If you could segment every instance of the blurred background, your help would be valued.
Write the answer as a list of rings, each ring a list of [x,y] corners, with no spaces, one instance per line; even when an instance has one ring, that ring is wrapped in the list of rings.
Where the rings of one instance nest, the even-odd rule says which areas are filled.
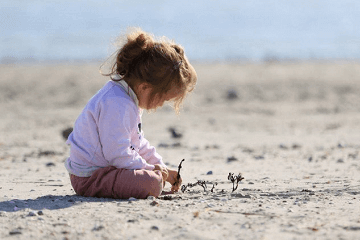
[[[1,0],[0,5],[0,63],[48,62],[77,61],[96,61],[105,59],[114,50],[112,44],[117,36],[129,26],[137,26],[158,36],[164,35],[184,46],[188,56],[193,61],[203,62],[236,61],[305,60],[334,60],[345,59],[356,60],[360,58],[360,1],[354,0],[256,0],[252,1],[238,0],[219,1],[213,0],[188,0],[176,1],[154,0],[150,1],[92,0],[63,0],[59,1],[31,0]]]

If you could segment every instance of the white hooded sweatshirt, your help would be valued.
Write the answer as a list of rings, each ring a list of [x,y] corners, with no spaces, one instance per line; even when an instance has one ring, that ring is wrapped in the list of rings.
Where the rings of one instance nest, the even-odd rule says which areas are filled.
[[[69,136],[67,142],[70,146],[70,156],[65,162],[65,166],[69,173],[81,177],[90,177],[94,171],[102,167],[113,166],[117,168],[132,169],[141,169],[154,170],[154,164],[159,164],[166,167],[161,157],[145,138],[141,126],[141,117],[142,111],[138,106],[138,100],[135,94],[125,81],[116,82],[111,80],[91,98],[77,119],[74,125],[73,131]]]

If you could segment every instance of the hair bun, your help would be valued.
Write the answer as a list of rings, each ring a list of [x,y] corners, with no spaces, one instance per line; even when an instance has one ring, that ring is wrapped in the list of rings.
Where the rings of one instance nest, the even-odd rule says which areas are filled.
[[[172,45],[172,46],[178,54],[182,55],[183,57],[184,53],[184,50],[178,45]]]
[[[135,41],[136,41],[136,43],[139,47],[143,49],[146,48],[148,38],[146,37],[144,33],[142,33],[138,35]]]

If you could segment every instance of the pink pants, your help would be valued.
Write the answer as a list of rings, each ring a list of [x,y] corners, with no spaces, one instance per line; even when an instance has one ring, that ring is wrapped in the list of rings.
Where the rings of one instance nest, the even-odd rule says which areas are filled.
[[[161,193],[163,188],[162,173],[158,170],[153,171],[147,170],[137,170],[119,169],[110,165],[109,167],[101,168],[97,170],[89,177],[79,177],[74,175],[70,175],[71,184],[78,195],[89,197],[100,197],[120,199],[127,199],[131,197],[139,199],[144,199],[150,196],[158,197]]]

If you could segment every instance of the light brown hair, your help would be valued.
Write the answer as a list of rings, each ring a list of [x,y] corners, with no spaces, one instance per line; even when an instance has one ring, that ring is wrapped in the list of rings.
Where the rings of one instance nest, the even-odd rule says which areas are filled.
[[[115,81],[119,81],[119,77],[115,78],[112,76],[120,76],[121,80],[125,80],[130,87],[135,91],[139,84],[146,83],[150,85],[152,90],[150,95],[149,104],[156,99],[160,99],[171,90],[176,89],[178,94],[174,100],[173,98],[175,111],[178,113],[181,105],[187,93],[191,92],[194,88],[197,80],[196,72],[189,62],[185,55],[182,47],[163,37],[157,41],[151,34],[145,32],[140,29],[132,29],[131,33],[126,34],[126,40],[122,47],[117,51],[115,60],[109,74],[102,74],[110,77]]]

